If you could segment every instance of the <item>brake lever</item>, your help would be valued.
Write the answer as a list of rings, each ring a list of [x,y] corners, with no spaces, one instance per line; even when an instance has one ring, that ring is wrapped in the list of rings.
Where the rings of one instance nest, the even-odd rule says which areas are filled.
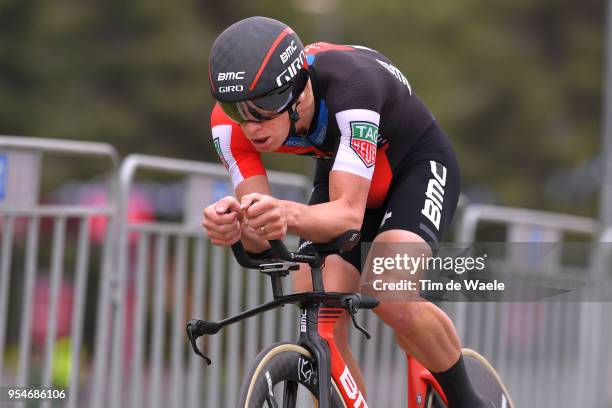
[[[211,360],[199,350],[196,343],[196,339],[202,336],[205,333],[202,329],[202,323],[205,323],[201,320],[193,319],[187,324],[186,329],[187,333],[194,352],[201,357],[206,361],[207,365],[211,365]]]
[[[365,335],[366,339],[371,339],[371,335],[367,332],[367,330],[360,325],[357,321],[355,317],[356,314],[358,310],[353,304],[353,298],[349,297],[345,299],[345,308],[350,315],[355,328],[357,329]]]

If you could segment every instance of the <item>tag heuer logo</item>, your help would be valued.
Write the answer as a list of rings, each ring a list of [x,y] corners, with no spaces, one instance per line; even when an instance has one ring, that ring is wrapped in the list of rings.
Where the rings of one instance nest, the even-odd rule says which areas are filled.
[[[220,145],[219,138],[215,138],[213,139],[215,150],[217,151],[218,155],[220,158],[224,167],[227,169],[229,168],[229,167],[222,153]]]
[[[378,127],[375,123],[356,121],[354,122],[350,122],[351,128],[351,147],[364,163],[368,167],[373,166],[375,162],[377,145],[378,131]]]

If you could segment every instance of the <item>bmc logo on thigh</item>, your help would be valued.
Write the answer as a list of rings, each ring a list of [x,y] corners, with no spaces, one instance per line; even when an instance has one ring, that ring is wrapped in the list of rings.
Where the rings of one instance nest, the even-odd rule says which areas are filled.
[[[430,162],[431,170],[433,177],[429,180],[426,192],[426,199],[421,213],[429,219],[438,231],[439,230],[444,196],[444,189],[446,182],[447,169],[443,165],[432,160]]]

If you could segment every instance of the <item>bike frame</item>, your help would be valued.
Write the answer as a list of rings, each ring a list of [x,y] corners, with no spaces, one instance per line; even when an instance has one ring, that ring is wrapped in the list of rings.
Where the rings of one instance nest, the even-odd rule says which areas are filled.
[[[298,343],[313,352],[319,369],[319,407],[323,408],[331,402],[329,392],[324,396],[324,390],[329,390],[331,385],[326,379],[332,378],[337,385],[347,407],[362,408],[368,408],[367,403],[343,358],[334,340],[334,329],[345,309],[341,308],[327,307],[316,305],[300,309],[300,335]],[[431,373],[413,357],[407,354],[408,376],[408,408],[423,408],[428,388],[433,388],[441,397],[446,405],[447,400],[442,389]]]
[[[234,244],[232,249],[237,260],[244,267],[258,269],[271,277],[274,300],[258,306],[217,322],[193,320],[187,325],[187,330],[194,352],[207,360],[210,365],[210,360],[199,351],[194,341],[198,336],[216,334],[221,328],[286,304],[295,304],[299,306],[300,335],[297,344],[309,350],[313,355],[317,370],[317,384],[319,399],[318,408],[331,408],[331,394],[332,380],[336,384],[346,406],[352,408],[368,408],[365,399],[343,358],[334,340],[334,329],[345,310],[353,309],[350,314],[354,314],[360,305],[364,308],[373,308],[378,304],[378,300],[364,300],[354,308],[352,303],[343,303],[357,299],[360,294],[325,292],[322,277],[323,258],[316,255],[302,255],[288,252],[280,241],[270,241],[276,252],[284,259],[291,261],[271,263],[257,262],[250,259],[240,244]],[[423,408],[428,388],[434,389],[447,404],[447,399],[438,383],[430,372],[411,356],[407,355],[408,369],[408,408]],[[298,265],[296,261],[310,264],[313,289],[312,292],[283,295],[280,278],[288,275],[290,270],[297,270]],[[298,382],[285,382],[285,395],[293,396],[293,400],[284,400],[284,407],[295,406]],[[312,371],[300,366],[300,380],[309,384],[313,381]],[[369,336],[354,320],[356,327]]]
[[[334,328],[346,309],[333,307],[321,307],[315,305],[300,310],[300,337],[297,343],[312,351],[315,356],[318,368],[319,408],[329,407],[331,403],[331,396],[329,392],[331,385],[330,378],[333,379],[338,388],[347,407],[367,408],[368,406],[363,395],[348,368],[334,340]]]
[[[446,405],[448,405],[447,399],[439,384],[435,379],[429,370],[428,370],[412,356],[406,354],[408,370],[408,408],[423,408],[425,403],[425,398],[428,388],[433,388],[441,397]]]

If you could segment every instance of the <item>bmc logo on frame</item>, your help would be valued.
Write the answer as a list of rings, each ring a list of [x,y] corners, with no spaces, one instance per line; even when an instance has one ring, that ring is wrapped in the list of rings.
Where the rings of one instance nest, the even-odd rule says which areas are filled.
[[[345,366],[344,370],[340,377],[340,381],[343,388],[348,397],[353,401],[352,408],[369,408],[362,394],[359,390],[357,386],[355,381],[349,371],[348,367]]]

